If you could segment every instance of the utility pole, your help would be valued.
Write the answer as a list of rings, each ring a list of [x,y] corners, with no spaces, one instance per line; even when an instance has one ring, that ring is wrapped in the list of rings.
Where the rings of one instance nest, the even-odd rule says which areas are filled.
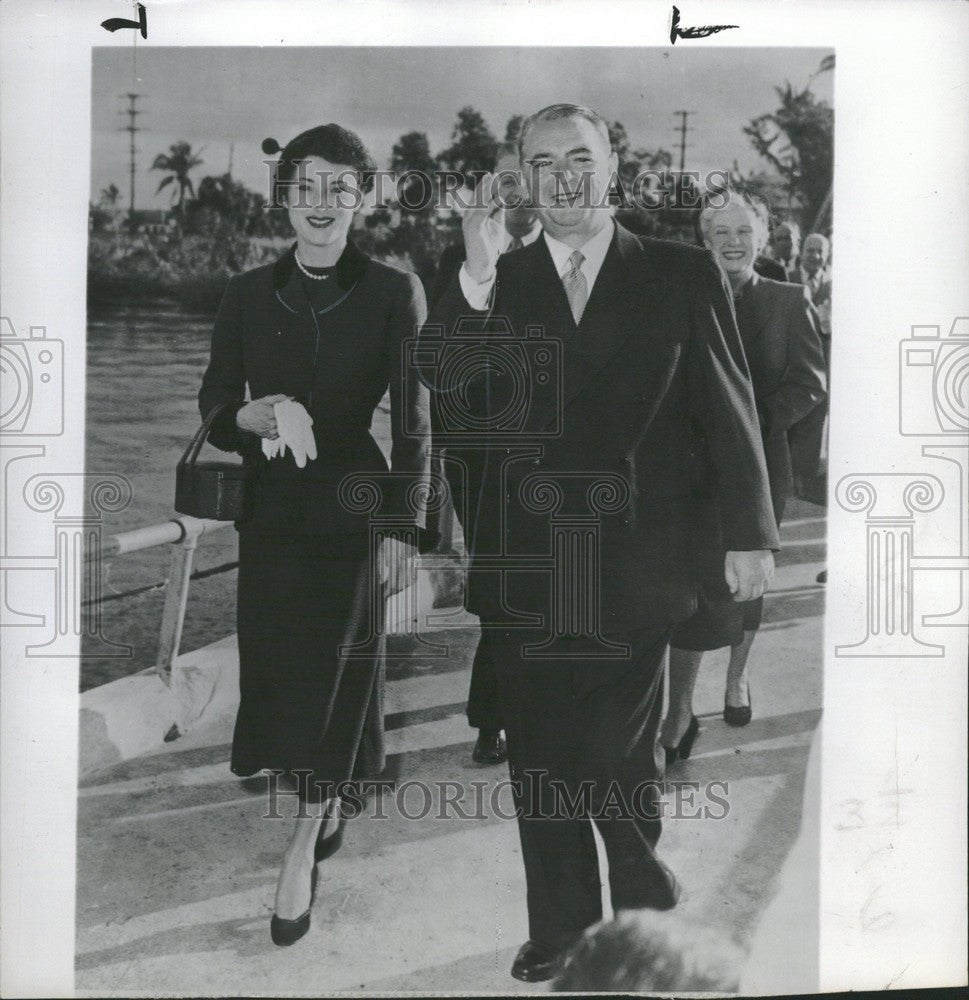
[[[680,110],[672,113],[681,116],[681,121],[680,126],[676,129],[680,134],[680,155],[679,172],[682,174],[685,170],[686,133],[694,130],[687,127],[687,120],[689,115],[697,113],[693,111]]]
[[[234,141],[230,142],[230,146],[227,175],[231,179],[232,175],[233,163],[234,145]]]
[[[142,95],[134,93],[120,95],[129,101],[129,107],[120,113],[128,115],[129,121],[128,125],[122,126],[122,130],[129,132],[129,162],[130,184],[129,217],[129,226],[133,225],[135,206],[135,189],[136,157],[135,134],[142,129],[136,124],[137,116],[144,113],[136,109],[136,102]]]

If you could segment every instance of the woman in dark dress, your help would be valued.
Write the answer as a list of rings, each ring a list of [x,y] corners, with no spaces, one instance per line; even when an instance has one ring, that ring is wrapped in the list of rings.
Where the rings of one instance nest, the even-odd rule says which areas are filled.
[[[283,149],[276,169],[274,201],[285,206],[298,241],[276,262],[230,279],[215,323],[210,360],[198,399],[203,416],[222,405],[209,438],[219,449],[239,452],[259,470],[239,523],[238,633],[241,695],[232,746],[231,771],[245,777],[264,769],[285,772],[305,804],[282,860],[271,928],[274,943],[291,944],[307,931],[325,817],[337,824],[339,784],[379,773],[383,766],[382,717],[383,637],[375,632],[369,608],[408,583],[421,518],[418,499],[427,480],[429,438],[428,393],[406,361],[405,344],[426,317],[425,297],[417,276],[368,258],[347,238],[350,225],[373,178],[374,164],[357,135],[331,123],[300,134]],[[391,472],[369,429],[374,411],[389,385],[392,435]],[[390,538],[375,535],[370,517],[391,518],[397,531]]]
[[[738,327],[748,364],[757,407],[775,519],[779,525],[794,485],[788,432],[826,397],[826,380],[818,314],[802,286],[761,277],[754,265],[767,240],[767,210],[761,201],[733,192],[725,207],[704,207],[698,221],[704,243],[715,255],[733,291]],[[723,714],[727,725],[746,726],[752,715],[747,665],[751,649],[762,620],[763,598],[735,603],[723,585],[723,555],[715,498],[704,501],[700,530],[706,534],[698,546],[698,558],[707,581],[701,592],[697,614],[674,630],[670,644],[670,678],[669,709],[661,735],[668,763],[689,756],[699,728],[691,703],[703,652],[730,645]]]

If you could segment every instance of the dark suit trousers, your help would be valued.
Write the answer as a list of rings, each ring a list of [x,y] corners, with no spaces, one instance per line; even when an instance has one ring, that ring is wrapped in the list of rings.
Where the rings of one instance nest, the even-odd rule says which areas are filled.
[[[546,636],[529,630],[496,630],[489,632],[509,751],[509,761],[526,873],[530,939],[558,948],[602,918],[600,876],[592,826],[594,820],[602,837],[608,860],[612,907],[670,909],[680,894],[675,878],[654,851],[661,832],[660,805],[664,764],[657,745],[663,698],[663,656],[670,629],[650,628],[608,638],[631,645],[630,658],[621,661],[583,658],[538,659],[522,656],[523,644],[541,642]]]
[[[467,717],[470,726],[479,729],[499,730],[504,728],[501,711],[491,643],[487,632],[483,630],[474,656],[467,707]]]
[[[466,712],[470,726],[479,729],[499,730],[503,728],[491,647],[486,634],[482,632],[474,657]],[[443,456],[436,451],[434,471],[445,475],[451,494],[453,510],[465,533],[465,545],[469,547],[468,524],[474,514],[467,509],[475,486],[469,486],[468,481],[473,474],[473,462],[477,455],[463,456],[451,449]],[[439,523],[438,528],[442,537],[448,537],[450,532],[445,533],[443,524]],[[446,505],[440,516],[450,518],[451,512]]]

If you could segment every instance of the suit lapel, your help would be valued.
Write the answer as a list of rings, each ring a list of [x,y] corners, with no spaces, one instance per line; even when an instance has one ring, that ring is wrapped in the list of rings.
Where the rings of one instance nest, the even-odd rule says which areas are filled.
[[[656,307],[661,297],[662,281],[651,269],[639,239],[617,224],[615,233],[581,318],[575,338],[565,349],[564,380],[564,406],[583,393],[609,364],[632,336],[642,339],[647,338],[657,318]]]

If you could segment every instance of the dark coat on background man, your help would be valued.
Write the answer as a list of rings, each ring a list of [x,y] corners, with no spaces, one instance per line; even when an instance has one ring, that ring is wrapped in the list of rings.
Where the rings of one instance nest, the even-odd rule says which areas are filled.
[[[735,301],[738,326],[750,370],[761,428],[775,514],[779,521],[785,501],[792,495],[794,485],[788,432],[822,402],[826,393],[826,368],[820,335],[819,317],[804,286],[764,279],[755,274],[743,288]]]

